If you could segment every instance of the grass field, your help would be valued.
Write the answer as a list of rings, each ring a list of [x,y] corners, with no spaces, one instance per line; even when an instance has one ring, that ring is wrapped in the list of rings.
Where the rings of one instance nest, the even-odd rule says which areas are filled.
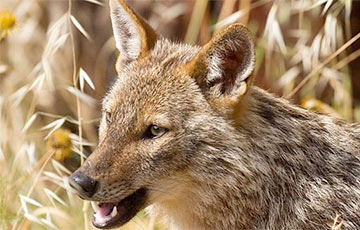
[[[114,66],[117,54],[110,24],[108,2],[99,0],[0,0],[0,229],[18,230],[45,229],[94,229],[91,224],[91,207],[72,193],[67,180],[68,175],[80,165],[97,144],[97,130],[100,114],[100,101],[116,75]],[[256,67],[256,84],[305,108],[339,117],[351,122],[360,122],[360,2],[348,0],[240,0],[211,1],[205,0],[190,1],[170,0],[147,1],[143,0],[132,0],[128,3],[140,14],[147,19],[155,29],[168,38],[193,44],[205,44],[215,32],[234,22],[240,22],[247,25],[255,36],[257,60]],[[146,213],[142,212],[128,224],[120,229],[150,229],[152,224]],[[166,229],[157,222],[154,229]]]

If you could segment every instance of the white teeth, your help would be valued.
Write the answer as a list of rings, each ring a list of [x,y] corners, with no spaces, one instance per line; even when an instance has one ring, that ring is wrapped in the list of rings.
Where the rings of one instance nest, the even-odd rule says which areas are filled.
[[[115,205],[111,213],[111,216],[112,218],[116,216],[117,214],[117,208]]]
[[[100,210],[100,208],[97,203],[98,202],[91,201],[91,205],[94,211],[96,212]]]

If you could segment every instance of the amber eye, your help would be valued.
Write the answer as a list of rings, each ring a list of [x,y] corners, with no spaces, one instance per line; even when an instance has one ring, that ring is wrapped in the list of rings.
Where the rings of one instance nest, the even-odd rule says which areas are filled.
[[[168,130],[165,128],[155,125],[150,125],[144,134],[144,138],[151,139],[157,138],[165,134]]]

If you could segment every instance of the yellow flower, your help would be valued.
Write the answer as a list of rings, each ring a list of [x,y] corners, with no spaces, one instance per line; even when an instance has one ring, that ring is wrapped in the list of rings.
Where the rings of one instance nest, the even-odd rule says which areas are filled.
[[[6,37],[9,31],[14,28],[14,27],[16,23],[16,19],[14,15],[11,12],[5,11],[1,12],[0,13],[0,30],[2,31],[0,36],[0,40]]]
[[[47,150],[50,151],[54,151],[54,158],[59,161],[63,161],[71,157],[72,153],[71,146],[72,148],[72,143],[70,137],[71,132],[67,129],[61,128],[57,130],[49,137],[49,138],[47,142]]]

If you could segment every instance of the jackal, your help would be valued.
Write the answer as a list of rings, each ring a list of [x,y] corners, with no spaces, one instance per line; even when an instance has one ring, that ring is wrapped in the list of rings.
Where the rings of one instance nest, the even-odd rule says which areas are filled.
[[[328,116],[309,112],[252,85],[255,59],[253,38],[247,28],[239,24],[233,24],[217,34],[210,42],[203,47],[174,43],[156,34],[150,26],[121,0],[110,0],[112,25],[117,48],[120,52],[116,67],[119,77],[103,101],[103,115],[100,126],[98,146],[79,169],[71,175],[70,182],[83,199],[91,200],[94,208],[93,225],[99,228],[110,228],[123,225],[135,216],[138,211],[147,208],[148,214],[163,219],[170,229],[193,230],[224,229],[249,230],[330,230],[335,216],[340,215],[343,230],[360,230],[360,125],[349,124]]]

